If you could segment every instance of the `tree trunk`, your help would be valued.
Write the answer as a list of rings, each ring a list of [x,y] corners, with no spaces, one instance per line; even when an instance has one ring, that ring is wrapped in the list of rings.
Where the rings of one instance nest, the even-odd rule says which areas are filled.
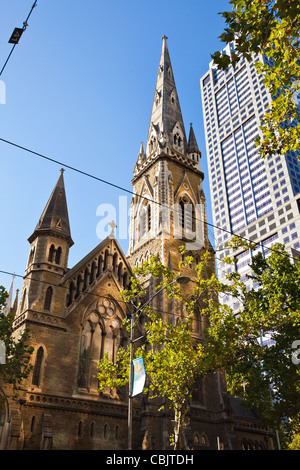
[[[182,426],[183,414],[181,409],[175,408],[175,417],[174,436],[174,450],[180,450],[181,448],[181,444]]]

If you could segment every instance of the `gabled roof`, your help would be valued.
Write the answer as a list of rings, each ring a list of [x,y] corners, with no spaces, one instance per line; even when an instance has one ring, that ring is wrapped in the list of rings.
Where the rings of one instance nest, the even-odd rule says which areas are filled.
[[[69,269],[65,275],[62,279],[60,283],[62,285],[71,278],[78,272],[79,272],[83,269],[85,265],[92,261],[100,252],[104,250],[108,247],[113,243],[115,244],[118,251],[122,258],[122,260],[128,271],[132,276],[131,268],[122,249],[119,244],[116,238],[107,237],[99,243],[96,247],[77,263],[73,268]]]

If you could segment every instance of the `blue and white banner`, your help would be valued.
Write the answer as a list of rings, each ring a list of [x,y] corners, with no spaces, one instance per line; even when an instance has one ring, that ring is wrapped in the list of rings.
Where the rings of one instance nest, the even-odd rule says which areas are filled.
[[[132,396],[138,395],[138,394],[142,393],[144,387],[146,375],[145,372],[144,362],[142,357],[138,358],[133,360],[133,377],[132,392]]]

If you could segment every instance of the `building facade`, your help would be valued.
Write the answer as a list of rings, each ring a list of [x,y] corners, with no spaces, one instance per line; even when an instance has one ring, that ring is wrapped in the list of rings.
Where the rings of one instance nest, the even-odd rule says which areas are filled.
[[[30,332],[30,343],[34,349],[32,359],[33,371],[22,385],[18,402],[11,401],[1,415],[0,426],[0,449],[77,449],[118,450],[127,449],[127,428],[128,390],[115,391],[107,388],[104,393],[98,393],[97,363],[106,353],[114,360],[118,347],[128,345],[128,334],[122,322],[128,312],[118,293],[129,285],[133,267],[155,255],[166,265],[179,272],[178,264],[182,259],[178,249],[183,244],[197,259],[206,250],[212,250],[207,231],[205,198],[202,187],[203,175],[200,164],[201,156],[192,126],[187,140],[167,44],[164,37],[146,146],[142,145],[135,164],[132,183],[135,196],[131,200],[130,238],[127,256],[122,252],[113,232],[72,268],[68,268],[68,254],[73,242],[71,235],[63,176],[62,172],[34,231],[28,239],[30,246],[23,287],[15,317],[15,335],[27,327]],[[246,413],[237,401],[228,398],[223,374],[217,373],[208,376],[199,383],[190,406],[189,423],[185,433],[186,449],[217,449],[218,441],[224,449],[232,450],[244,448],[272,449],[272,432],[260,425],[255,413]],[[166,408],[163,413],[157,411],[162,403],[148,399],[147,395],[139,395],[133,399],[133,449],[170,450],[169,436],[173,433],[173,413]],[[169,300],[162,294],[153,299],[153,308],[158,309],[166,321],[181,315],[183,306]],[[201,340],[207,320],[199,314],[192,333],[196,340]],[[149,279],[149,297],[155,291],[155,280]],[[214,272],[214,261],[207,269],[207,276]]]
[[[201,90],[207,155],[211,193],[215,246],[217,254],[218,276],[223,279],[226,271],[222,263],[223,258],[232,253],[227,246],[228,240],[235,234],[258,244],[254,253],[250,250],[246,251],[241,249],[235,253],[237,260],[237,269],[243,276],[248,272],[252,257],[260,251],[266,255],[274,242],[283,243],[291,253],[300,248],[300,163],[297,157],[300,152],[288,152],[285,156],[278,155],[264,160],[258,154],[254,140],[261,132],[259,128],[261,119],[271,102],[271,97],[263,82],[263,77],[256,72],[254,61],[268,61],[263,55],[255,55],[251,63],[242,58],[235,67],[229,66],[226,71],[220,71],[214,66],[213,61],[209,64],[209,70],[201,79]],[[229,55],[234,51],[234,43],[226,46],[225,52]],[[227,297],[222,300],[238,309],[238,304],[233,304],[231,298]]]

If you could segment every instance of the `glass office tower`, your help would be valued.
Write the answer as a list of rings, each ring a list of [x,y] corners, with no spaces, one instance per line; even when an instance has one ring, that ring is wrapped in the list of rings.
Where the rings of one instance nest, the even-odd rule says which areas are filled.
[[[281,242],[295,256],[295,250],[300,249],[300,163],[297,158],[300,152],[289,152],[283,156],[274,156],[263,160],[259,155],[253,139],[260,133],[259,127],[261,119],[269,105],[271,97],[253,63],[242,59],[234,69],[231,65],[226,71],[219,71],[211,61],[208,72],[201,78],[201,90],[210,185],[218,277],[222,278],[228,270],[221,262],[224,257],[233,254],[226,245],[233,233],[258,244],[255,253],[241,249],[235,252],[237,260],[236,268],[242,275],[247,274],[252,257],[260,250],[266,256],[273,242]],[[238,308],[238,304],[232,304],[232,299],[224,297],[223,301]],[[228,55],[233,49],[234,45],[230,44],[224,49]],[[265,57],[256,55],[253,60],[265,61]]]

